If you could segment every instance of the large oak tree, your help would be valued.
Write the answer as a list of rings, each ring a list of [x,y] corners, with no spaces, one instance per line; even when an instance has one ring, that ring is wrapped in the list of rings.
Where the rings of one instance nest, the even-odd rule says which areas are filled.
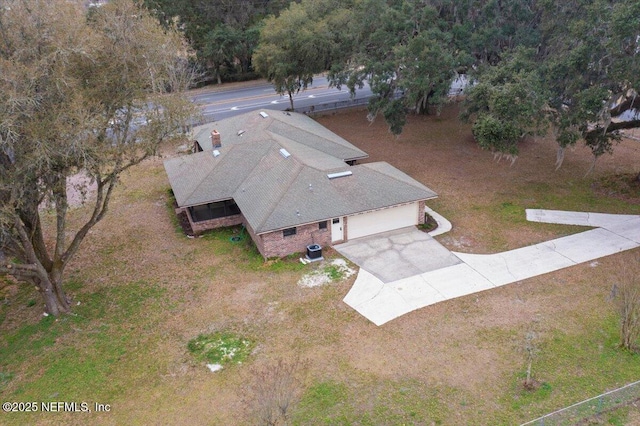
[[[70,301],[63,288],[64,271],[92,227],[104,217],[120,174],[155,153],[159,143],[179,134],[192,112],[192,106],[179,94],[190,82],[186,46],[175,31],[162,28],[146,10],[133,0],[114,0],[88,14],[81,1],[57,0],[4,0],[0,9],[0,275],[10,275],[21,282],[33,285],[41,295],[48,314],[57,315],[70,310]],[[88,218],[75,230],[68,223],[69,199],[67,188],[69,177],[82,171],[91,179],[78,190],[85,191],[90,183],[97,187],[95,198],[90,204]]]
[[[468,91],[465,114],[475,120],[474,132],[478,141],[483,147],[500,153],[517,154],[519,140],[533,129],[549,131],[558,143],[558,168],[562,162],[565,148],[583,140],[594,154],[594,161],[604,153],[611,152],[623,129],[640,127],[640,118],[632,114],[620,119],[624,112],[640,107],[640,100],[637,95],[640,85],[640,2],[592,0],[581,1],[563,0],[536,3],[535,26],[538,35],[534,44],[523,41],[514,49],[505,49],[496,64],[479,64],[475,73],[477,84]],[[516,62],[514,53],[520,49]],[[515,128],[516,138],[510,130]],[[527,56],[521,53],[527,49]]]

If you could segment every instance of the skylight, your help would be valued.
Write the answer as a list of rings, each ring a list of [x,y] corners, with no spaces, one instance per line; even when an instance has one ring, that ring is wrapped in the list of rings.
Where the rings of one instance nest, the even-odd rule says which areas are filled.
[[[283,148],[282,147],[279,151],[281,155],[285,158],[291,157],[290,156],[291,154],[285,149]]]
[[[327,174],[327,177],[330,179],[334,179],[344,177],[353,175],[351,171],[345,171],[343,172],[339,172],[335,173]]]

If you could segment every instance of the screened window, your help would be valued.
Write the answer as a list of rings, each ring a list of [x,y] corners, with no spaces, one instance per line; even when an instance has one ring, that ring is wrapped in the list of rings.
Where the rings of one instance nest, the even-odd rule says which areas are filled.
[[[216,202],[197,206],[189,207],[189,211],[194,222],[198,222],[240,214],[240,210],[234,200],[223,200],[225,201]]]
[[[323,222],[319,222],[319,229],[327,229],[327,221],[321,221]]]
[[[289,236],[296,235],[297,231],[296,227],[294,227],[292,228],[284,229],[283,232],[283,236],[285,237]]]

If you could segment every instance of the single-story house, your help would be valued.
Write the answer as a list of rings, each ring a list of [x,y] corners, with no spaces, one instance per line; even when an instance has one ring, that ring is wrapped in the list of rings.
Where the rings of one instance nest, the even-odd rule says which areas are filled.
[[[437,197],[436,193],[386,162],[357,164],[368,157],[366,153],[305,115],[289,112],[267,110],[251,112],[194,128],[193,133],[195,152],[166,160],[164,164],[178,207],[176,213],[185,213],[195,234],[215,228],[243,224],[264,258],[279,257],[305,250],[311,244],[326,246],[377,233],[424,223],[424,201]]]

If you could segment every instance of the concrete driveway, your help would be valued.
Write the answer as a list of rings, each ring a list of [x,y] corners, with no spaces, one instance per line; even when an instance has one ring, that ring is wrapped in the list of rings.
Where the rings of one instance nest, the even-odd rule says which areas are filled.
[[[337,247],[338,251],[361,267],[354,285],[344,299],[346,303],[375,324],[380,325],[414,310],[450,299],[480,292],[624,251],[640,248],[640,216],[526,209],[527,221],[567,224],[595,227],[595,229],[506,252],[490,254],[451,253],[426,234],[414,229],[405,229],[352,241]],[[413,273],[417,270],[425,271],[420,273]]]
[[[356,239],[334,246],[338,252],[385,283],[391,282],[461,263],[461,260],[426,233],[419,230],[414,226],[412,226]]]

